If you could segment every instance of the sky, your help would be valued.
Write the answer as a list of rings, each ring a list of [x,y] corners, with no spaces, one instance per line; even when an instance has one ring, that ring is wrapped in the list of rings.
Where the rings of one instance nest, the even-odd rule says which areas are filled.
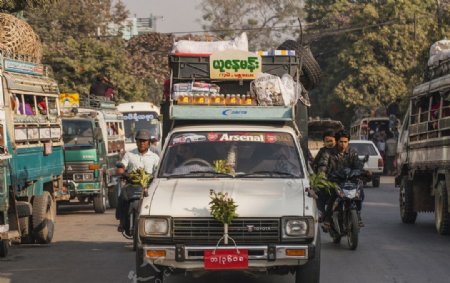
[[[181,32],[200,31],[202,30],[201,25],[198,21],[201,19],[201,13],[199,6],[202,0],[122,0],[122,1],[130,12],[131,17],[135,15],[138,17],[146,18],[152,15],[156,17],[163,17],[157,19],[156,26],[156,31],[163,33]]]

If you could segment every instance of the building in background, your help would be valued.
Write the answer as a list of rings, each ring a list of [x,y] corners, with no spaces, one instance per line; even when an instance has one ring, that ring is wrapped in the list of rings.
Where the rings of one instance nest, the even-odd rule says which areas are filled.
[[[132,18],[128,18],[121,26],[114,24],[113,23],[109,24],[109,31],[110,35],[118,35],[121,31],[123,39],[128,40],[134,36],[152,32],[156,32],[156,20],[163,18],[159,16],[150,15],[150,17],[146,18],[137,18],[136,16]]]

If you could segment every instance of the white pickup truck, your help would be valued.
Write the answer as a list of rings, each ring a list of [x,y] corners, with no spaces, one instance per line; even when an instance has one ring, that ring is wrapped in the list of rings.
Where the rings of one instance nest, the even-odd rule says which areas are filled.
[[[165,139],[159,168],[148,190],[148,195],[142,201],[137,228],[136,278],[150,282],[162,282],[169,276],[178,272],[196,275],[219,270],[244,270],[248,272],[256,272],[284,274],[296,274],[296,282],[320,282],[320,235],[316,202],[308,193],[309,184],[308,173],[295,120],[307,111],[303,104],[261,106],[255,105],[249,95],[251,78],[256,75],[250,72],[226,70],[226,74],[219,73],[213,80],[214,58],[224,58],[214,54],[209,56],[171,56],[171,87],[178,82],[190,92],[195,92],[191,78],[197,78],[196,83],[204,91],[221,89],[219,93],[232,94],[230,100],[221,101],[221,96],[214,92],[189,93],[178,94],[178,97],[194,97],[190,100],[167,98],[166,107],[162,107]],[[278,76],[288,72],[293,76],[298,66],[298,58],[290,55],[258,57],[254,54],[223,52],[227,63],[235,54],[243,63],[247,57],[257,61],[263,72]],[[212,217],[210,191],[226,194],[235,201],[237,215],[228,226],[229,244],[219,241],[224,234],[224,224]],[[198,83],[200,77],[205,83]]]
[[[319,282],[320,264],[320,234],[318,229],[316,204],[306,191],[309,186],[308,173],[295,131],[290,126],[234,123],[219,124],[203,124],[177,127],[169,133],[164,146],[159,170],[148,191],[148,196],[142,202],[138,228],[139,236],[136,263],[138,277],[160,280],[175,270],[194,272],[209,269],[246,269],[250,271],[275,272],[279,274],[296,273],[296,282]],[[209,206],[211,190],[227,193],[236,201],[238,217],[229,225],[229,234],[237,245],[216,245],[223,233],[223,225],[211,216]],[[232,259],[236,249],[248,257],[240,264],[226,261],[211,267],[211,258],[204,255],[218,249],[228,258]],[[219,172],[214,164],[222,160],[229,163],[231,155],[233,162],[232,174]],[[188,134],[205,137],[197,140],[180,142],[180,137]]]

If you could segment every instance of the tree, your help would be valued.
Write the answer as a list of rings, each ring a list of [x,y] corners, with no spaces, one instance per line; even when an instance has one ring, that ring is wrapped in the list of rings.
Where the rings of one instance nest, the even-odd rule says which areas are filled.
[[[0,12],[15,13],[17,13],[27,8],[34,7],[41,7],[55,2],[59,0],[3,0],[1,1],[0,2]]]
[[[319,55],[318,60],[325,74],[322,85],[311,93],[316,106],[313,110],[325,115],[328,106],[337,102],[336,97],[347,107],[360,106],[367,106],[372,107],[385,106],[399,97],[405,97],[412,88],[425,78],[429,47],[434,42],[443,37],[445,29],[439,30],[436,19],[436,1],[432,0],[421,1],[417,0],[399,1],[363,1],[325,0],[319,1],[307,0],[305,5],[308,15],[308,21],[314,23],[316,27],[330,31],[327,35],[311,43],[312,49]],[[321,109],[317,107],[319,99],[326,106]]]
[[[141,78],[133,75],[132,63],[126,50],[126,42],[120,38],[120,33],[112,35],[109,31],[109,25],[113,23],[119,26],[123,24],[129,13],[121,1],[117,1],[113,8],[110,0],[86,0],[80,1],[60,0],[41,9],[32,8],[27,10],[25,15],[29,22],[42,39],[44,47],[44,62],[52,66],[55,77],[60,84],[61,91],[74,91],[87,94],[91,85],[99,74],[106,75],[114,86],[120,100],[131,101],[140,101],[144,100],[157,102],[150,92],[152,84],[151,80]]]
[[[245,1],[235,0],[203,0],[201,6],[203,17],[203,28],[207,31],[215,31],[219,38],[228,38],[233,37],[243,31],[247,32],[250,47],[252,51],[259,48],[275,48],[287,37],[295,37],[298,31],[298,23],[297,19],[302,12],[301,1],[282,0],[278,1],[264,0],[249,0]]]

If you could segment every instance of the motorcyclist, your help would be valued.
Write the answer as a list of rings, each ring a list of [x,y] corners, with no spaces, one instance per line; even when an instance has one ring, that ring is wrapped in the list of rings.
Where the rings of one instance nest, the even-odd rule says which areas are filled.
[[[324,145],[319,151],[313,161],[312,164],[313,171],[317,174],[321,172],[327,173],[328,162],[329,161],[323,158],[323,154],[329,154],[333,149],[336,145],[335,133],[331,130],[323,132],[323,141]],[[320,213],[319,222],[322,222],[325,214],[325,206],[328,202],[330,198],[329,190],[320,190],[316,193],[318,197],[316,202]],[[320,163],[323,162],[324,164]]]
[[[137,148],[130,151],[126,152],[118,166],[117,170],[117,174],[121,175],[126,172],[130,172],[134,170],[139,168],[143,168],[149,174],[154,175],[155,172],[160,159],[158,155],[149,150],[150,145],[151,137],[150,131],[145,129],[141,129],[136,132],[135,141],[136,139]],[[116,211],[116,219],[120,220],[120,224],[117,231],[121,232],[124,231],[125,227],[124,228],[125,218],[127,215],[129,207],[129,203],[125,200],[122,192],[118,199],[118,205]]]
[[[350,135],[345,131],[338,131],[335,136],[337,144],[333,149],[328,152],[324,153],[324,154],[319,162],[319,166],[323,166],[320,169],[327,173],[328,176],[345,168],[348,168],[352,170],[358,169],[363,170],[363,164],[359,158],[356,150],[349,147]],[[361,201],[357,203],[357,209],[360,228],[361,227],[365,226],[361,218],[362,201],[364,200],[364,192],[361,187]],[[326,209],[325,220],[325,226],[330,226],[326,224],[330,221],[332,210],[332,205],[328,205]],[[337,196],[333,194],[330,199],[329,204],[332,204],[335,200]]]

